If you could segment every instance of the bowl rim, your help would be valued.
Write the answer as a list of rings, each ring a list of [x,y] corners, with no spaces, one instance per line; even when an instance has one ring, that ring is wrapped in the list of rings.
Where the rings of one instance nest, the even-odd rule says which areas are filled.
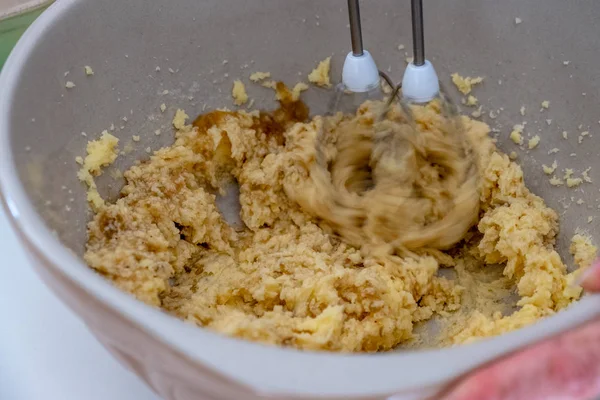
[[[16,164],[10,149],[12,98],[16,95],[23,65],[28,61],[38,42],[53,25],[74,7],[87,0],[60,0],[51,5],[30,27],[18,42],[0,74],[0,151],[0,198],[7,212],[9,220],[21,239],[43,256],[45,260],[96,299],[114,311],[121,314],[170,347],[193,360],[201,363],[227,379],[243,384],[260,393],[275,393],[298,396],[339,397],[346,398],[394,394],[424,389],[442,385],[475,367],[514,350],[587,321],[600,313],[600,296],[587,296],[566,310],[520,330],[466,345],[442,349],[368,354],[349,354],[303,351],[260,344],[226,336],[193,326],[143,303],[116,288],[89,268],[54,236],[35,209],[16,173]]]

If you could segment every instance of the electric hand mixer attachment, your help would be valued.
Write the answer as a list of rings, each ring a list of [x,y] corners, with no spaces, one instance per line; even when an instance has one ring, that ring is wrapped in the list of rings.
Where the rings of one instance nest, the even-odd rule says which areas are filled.
[[[422,0],[412,0],[414,59],[406,68],[402,85],[394,86],[387,76],[379,72],[371,54],[363,48],[358,0],[348,0],[352,50],[347,56],[343,67],[341,84],[337,87],[330,111],[338,111],[337,116],[325,119],[322,132],[317,139],[316,162],[311,170],[311,178],[319,193],[307,194],[301,203],[329,226],[333,232],[355,246],[379,246],[395,253],[426,249],[448,249],[461,240],[476,220],[479,208],[479,176],[471,143],[466,136],[463,121],[456,108],[443,93],[435,70],[430,62],[425,59]],[[381,88],[381,77],[394,89],[388,97]]]
[[[458,114],[457,109],[441,89],[440,83],[435,69],[429,60],[425,59],[425,50],[423,8],[422,0],[411,0],[411,8],[413,39],[413,60],[406,68],[401,86],[396,87],[388,75],[383,72],[379,71],[371,54],[364,48],[362,35],[359,0],[348,0],[349,25],[351,37],[352,49],[346,57],[342,72],[342,82],[337,86],[333,101],[330,105],[330,114],[338,111],[347,112],[354,112],[365,100],[379,100],[389,97],[391,103],[396,100],[395,95],[402,91],[402,98],[406,104],[418,104],[422,105],[437,99],[443,107],[445,112],[454,117]],[[380,86],[380,77],[394,90],[391,96],[386,96]]]

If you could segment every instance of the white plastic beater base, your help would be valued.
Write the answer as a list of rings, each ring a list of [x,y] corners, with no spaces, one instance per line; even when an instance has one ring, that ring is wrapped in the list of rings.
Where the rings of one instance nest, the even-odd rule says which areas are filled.
[[[347,90],[357,93],[362,93],[367,92],[377,87],[380,81],[378,69],[370,53],[365,50],[362,55],[356,56],[350,52],[347,56],[344,63],[342,73],[342,82]]]
[[[408,65],[405,71],[402,83],[402,89],[403,97],[410,102],[417,103],[426,103],[432,100],[439,95],[440,91],[439,79],[433,66],[430,62],[426,60],[423,66],[417,66],[412,63]]]

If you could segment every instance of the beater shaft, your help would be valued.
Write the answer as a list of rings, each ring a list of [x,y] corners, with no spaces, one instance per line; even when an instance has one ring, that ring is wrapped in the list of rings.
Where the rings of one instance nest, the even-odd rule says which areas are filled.
[[[350,26],[352,47],[352,54],[355,56],[362,56],[364,53],[362,37],[360,14],[359,0],[348,0],[348,6]]]
[[[416,66],[421,66],[425,64],[424,36],[423,7],[422,0],[412,0],[411,5],[412,24],[413,34],[413,47],[414,59],[413,64]]]

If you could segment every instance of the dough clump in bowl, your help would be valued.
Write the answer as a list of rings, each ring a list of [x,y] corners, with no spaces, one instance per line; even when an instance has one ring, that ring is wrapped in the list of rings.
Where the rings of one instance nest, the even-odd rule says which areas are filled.
[[[355,116],[309,117],[307,108],[279,85],[281,108],[274,112],[213,111],[186,125],[184,112],[178,112],[175,142],[124,173],[126,183],[118,200],[100,205],[88,227],[89,237],[85,259],[92,268],[137,298],[205,328],[250,340],[302,349],[354,352],[382,351],[421,342],[415,329],[423,322],[440,317],[447,323],[433,342],[442,345],[466,342],[518,328],[563,309],[580,296],[582,289],[572,284],[576,272],[570,274],[554,247],[558,226],[558,215],[524,185],[522,169],[493,145],[487,124],[464,118],[465,141],[455,151],[473,151],[474,165],[439,161],[434,151],[444,131],[435,105],[415,110],[416,123],[423,136],[415,140],[403,164],[419,168],[405,171],[411,192],[423,193],[428,186],[414,187],[415,182],[427,178],[438,191],[430,194],[425,203],[401,195],[430,211],[424,220],[410,221],[410,236],[400,237],[375,219],[371,233],[356,235],[355,226],[364,227],[364,211],[373,212],[361,198],[371,195],[367,187],[353,187],[341,170],[329,169],[350,144],[342,133],[374,120],[368,103]],[[336,208],[323,212],[323,207],[338,204],[328,191],[333,183],[346,188],[362,216],[345,234],[345,219],[335,217]],[[457,220],[463,224],[453,233],[418,236],[419,228],[437,224],[462,206],[461,185],[477,185],[464,199],[469,205]],[[239,185],[240,216],[246,227],[238,231],[226,222],[216,202],[234,183]],[[514,312],[505,310],[504,299],[515,291],[519,298]],[[371,169],[370,174],[384,173],[390,165],[382,152],[379,168]],[[317,150],[324,137],[326,165]],[[444,271],[454,271],[454,279],[441,276]]]

